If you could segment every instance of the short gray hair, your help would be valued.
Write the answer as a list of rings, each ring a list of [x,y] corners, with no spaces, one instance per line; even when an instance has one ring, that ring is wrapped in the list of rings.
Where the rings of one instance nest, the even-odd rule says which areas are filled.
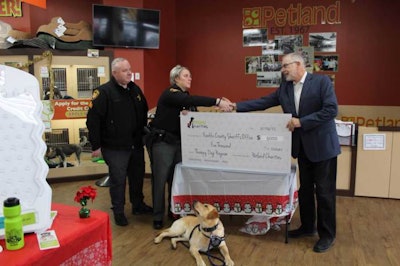
[[[185,69],[189,71],[190,71],[189,69],[185,67],[180,65],[176,65],[175,67],[171,69],[170,74],[170,85],[171,85],[175,84],[175,80],[178,76],[179,78],[180,73]]]
[[[111,70],[113,71],[117,69],[117,66],[116,65],[121,62],[126,61],[128,60],[126,59],[121,57],[117,57],[119,58],[116,58],[112,61],[111,66]]]
[[[304,68],[305,66],[305,61],[302,55],[298,53],[291,53],[287,54],[283,57],[287,57],[291,59],[291,61],[295,61],[301,63],[299,64],[303,66]]]

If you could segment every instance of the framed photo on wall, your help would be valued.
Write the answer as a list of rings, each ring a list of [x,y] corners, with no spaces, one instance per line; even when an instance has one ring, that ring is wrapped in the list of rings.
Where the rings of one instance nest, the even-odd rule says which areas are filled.
[[[288,54],[294,52],[295,47],[298,46],[303,46],[303,35],[276,35],[275,37],[275,41],[277,49],[281,51],[284,54]]]
[[[337,72],[338,70],[339,60],[338,55],[315,55],[314,58],[314,71],[317,72],[324,71],[328,71]]]
[[[270,54],[271,55],[254,56],[246,57],[245,62],[245,73],[248,74],[255,74],[259,72],[269,72],[280,71],[281,67],[281,62],[278,55],[274,55]]]
[[[267,34],[267,29],[243,29],[243,46],[246,47],[257,46],[261,46],[266,45],[268,39]]]
[[[283,51],[278,49],[277,42],[276,44],[275,40],[268,40],[266,44],[262,46],[262,55],[268,55],[270,54],[279,55],[283,54]]]
[[[306,70],[311,73],[313,72],[314,53],[314,47],[310,46],[299,46],[301,47],[296,46],[294,50],[294,52],[301,54],[304,59]]]
[[[279,61],[279,59],[278,55],[274,55],[270,54],[271,55],[266,55],[260,56],[260,64],[261,66],[259,71],[268,72],[273,72],[280,71],[282,66],[281,61]]]
[[[279,87],[280,84],[282,80],[282,76],[280,71],[271,72],[267,72],[261,71],[263,72],[257,72],[257,83],[256,87],[270,88]]]
[[[337,34],[336,32],[322,32],[320,33],[309,33],[309,46],[313,46],[316,53],[317,52],[336,52]]]
[[[260,61],[259,56],[247,56],[249,57],[245,57],[245,74],[256,74],[258,70],[259,71],[261,70],[260,67]]]

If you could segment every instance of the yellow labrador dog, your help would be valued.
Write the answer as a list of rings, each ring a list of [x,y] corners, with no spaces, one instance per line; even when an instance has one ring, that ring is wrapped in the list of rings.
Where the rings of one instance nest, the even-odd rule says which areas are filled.
[[[173,249],[176,249],[176,243],[180,241],[188,241],[190,245],[189,251],[196,260],[197,266],[207,266],[198,251],[206,252],[212,248],[218,247],[225,260],[225,265],[229,266],[233,266],[234,264],[229,254],[229,251],[225,241],[224,227],[221,220],[220,221],[218,212],[214,206],[209,204],[203,204],[197,201],[192,205],[196,216],[186,216],[174,221],[170,228],[166,229],[159,234],[154,240],[156,244],[160,243],[164,237],[171,237],[171,242]]]

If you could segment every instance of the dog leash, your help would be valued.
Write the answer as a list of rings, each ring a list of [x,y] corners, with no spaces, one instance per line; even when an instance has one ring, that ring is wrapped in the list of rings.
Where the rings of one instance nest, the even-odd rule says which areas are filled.
[[[210,251],[212,248],[210,250],[210,246],[211,246],[209,243],[209,247],[207,251],[208,252],[199,251],[200,254],[207,255],[208,259],[212,266],[226,266],[225,262],[223,258],[221,258],[222,256],[221,252],[218,250],[219,253],[221,257],[216,256],[211,254]],[[189,245],[183,242],[180,242],[182,245],[189,249],[190,248]],[[216,264],[211,260],[216,260],[222,263],[223,264]]]
[[[224,237],[214,236],[216,235],[211,235],[208,249],[206,250],[208,251],[203,253],[206,254],[208,258],[208,259],[212,266],[219,266],[212,261],[212,259],[219,261],[222,263],[221,266],[226,266],[225,261],[224,259],[213,255],[209,252],[213,249],[216,249],[224,239]],[[222,257],[222,255],[219,249],[218,250],[219,253]],[[202,253],[204,252],[200,252]]]

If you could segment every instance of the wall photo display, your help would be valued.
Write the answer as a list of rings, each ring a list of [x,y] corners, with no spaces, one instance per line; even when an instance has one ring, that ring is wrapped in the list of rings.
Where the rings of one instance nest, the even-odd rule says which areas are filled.
[[[315,47],[314,48],[315,52],[336,52],[337,34],[336,32],[320,32],[318,33],[309,33],[309,46]]]
[[[253,74],[257,73],[258,69],[260,72],[259,56],[247,56],[249,57],[245,57],[245,74]]]
[[[281,67],[281,61],[279,60],[279,56],[277,55],[269,54],[271,55],[254,56],[246,57],[245,62],[245,73],[248,74],[255,74],[258,72],[273,72],[280,71]]]
[[[283,54],[283,51],[278,49],[278,46],[276,41],[274,40],[268,40],[266,44],[262,46],[262,55],[271,55],[269,54],[279,55]]]
[[[262,46],[267,44],[268,37],[267,36],[267,29],[243,29],[243,46],[245,47],[258,46]]]
[[[275,88],[279,87],[279,86],[282,81],[282,75],[280,71],[275,71],[273,72],[257,72],[257,83],[256,87],[269,88]]]
[[[338,55],[315,55],[314,58],[314,71],[317,72],[324,71],[328,71],[337,72],[338,70],[339,60]]]
[[[243,47],[248,47],[261,46],[261,56],[255,55],[245,57],[245,74],[256,74],[256,87],[261,88],[274,88],[278,87],[282,81],[281,66],[282,68],[282,56],[294,52],[302,55],[305,62],[307,72],[311,73],[316,72],[327,72],[325,74],[330,76],[334,86],[335,81],[335,73],[338,72],[339,62],[339,58],[338,54],[333,54],[336,52],[337,32],[309,32],[308,29],[300,34],[300,32],[292,32],[295,34],[283,35],[274,35],[277,33],[272,26],[272,28],[250,28],[242,29],[243,35]],[[275,32],[275,34],[270,33]]]
[[[277,50],[279,50],[284,54],[288,54],[294,52],[295,47],[298,46],[303,46],[303,35],[277,35],[276,37],[275,35],[275,40],[277,48]]]

